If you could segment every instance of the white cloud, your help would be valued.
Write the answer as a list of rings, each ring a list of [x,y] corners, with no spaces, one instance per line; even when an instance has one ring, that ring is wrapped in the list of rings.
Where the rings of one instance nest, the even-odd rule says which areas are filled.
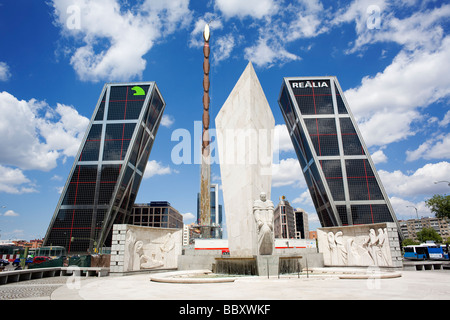
[[[450,122],[450,109],[445,115],[443,119],[439,123],[439,125],[443,127],[447,126]]]
[[[20,169],[16,169],[10,168],[0,165],[0,192],[12,194],[20,194],[37,192],[32,183],[24,174]]]
[[[300,0],[295,2],[291,2],[285,6],[280,6],[277,11],[271,13],[270,18],[264,19],[258,29],[259,36],[256,43],[245,49],[245,58],[260,67],[269,68],[276,64],[281,65],[288,62],[301,60],[301,57],[294,53],[288,51],[287,46],[291,43],[299,39],[304,39],[313,38],[329,30],[328,23],[330,16],[329,10],[324,10],[323,6],[320,1],[316,0],[312,1]]]
[[[374,163],[376,164],[380,163],[384,163],[387,162],[388,158],[387,157],[384,153],[383,150],[378,150],[370,155]]]
[[[177,173],[177,171],[170,168],[170,166],[165,166],[163,165],[159,162],[155,160],[150,160],[147,164],[143,178],[146,179],[156,175],[167,175],[173,173]]]
[[[324,8],[322,4],[319,0],[299,0],[297,4],[290,4],[286,11],[295,18],[288,25],[286,36],[286,40],[290,42],[299,39],[315,37],[322,33],[326,32],[329,28],[325,22],[328,17],[328,13]]]
[[[217,63],[223,60],[225,60],[229,58],[233,49],[235,45],[235,39],[233,35],[232,34],[228,34],[228,35],[221,37],[218,38],[215,43],[216,47],[213,52],[213,54],[214,62]]]
[[[5,212],[4,215],[5,216],[12,217],[16,217],[20,215],[12,210],[9,210]]]
[[[352,49],[348,52],[354,52],[361,49],[368,44],[379,42],[394,42],[399,44],[408,50],[415,50],[419,48],[424,48],[428,50],[432,50],[436,48],[436,44],[439,44],[444,34],[443,28],[438,24],[450,17],[450,5],[446,4],[440,7],[424,10],[418,10],[409,16],[402,18],[398,18],[394,16],[393,12],[398,11],[403,11],[402,4],[392,3],[382,0],[376,1],[372,0],[354,1],[348,8],[348,10],[335,16],[333,23],[338,24],[344,22],[351,22],[355,21],[355,29],[357,33],[357,38]],[[368,11],[368,7],[374,5],[376,6],[379,16],[379,27],[375,30],[370,27],[372,18],[376,16]],[[394,6],[400,6],[395,9]]]
[[[77,154],[81,140],[84,135],[89,122],[88,118],[82,116],[72,107],[60,104],[57,104],[56,110],[54,110],[54,118],[59,118],[59,122],[51,122],[47,120],[40,119],[40,124],[39,128],[41,136],[45,139],[48,145],[53,149],[60,150],[66,156],[74,156]]]
[[[239,18],[243,18],[249,16],[257,19],[261,19],[265,16],[272,15],[277,12],[277,6],[274,0],[248,0],[244,1],[238,0],[215,0],[215,5],[217,9],[221,11],[226,18],[229,18],[235,16]]]
[[[182,213],[183,219],[183,223],[185,224],[189,224],[195,221],[196,217],[195,215],[189,212],[185,213]]]
[[[450,74],[450,37],[446,37],[435,51],[429,51],[421,49],[413,52],[401,51],[386,69],[372,77],[364,77],[360,86],[346,91],[345,95],[354,114],[358,121],[367,145],[383,145],[404,139],[414,134],[411,124],[422,119],[420,108],[424,108],[450,95],[450,78],[446,75]]]
[[[450,158],[450,133],[445,134],[441,134],[434,138],[429,139],[420,145],[416,150],[412,151],[406,151],[407,161],[413,161],[421,158],[426,159],[446,159]]]
[[[285,50],[282,46],[278,41],[273,42],[266,38],[260,38],[255,46],[249,47],[245,49],[245,59],[249,60],[259,67],[264,67],[269,68],[276,64],[283,64],[290,61],[300,60],[300,57]]]
[[[358,118],[364,118],[378,112],[387,112],[393,109],[398,112],[411,110],[421,106],[426,106],[450,94],[450,80],[445,76],[450,70],[450,36],[442,40],[442,45],[436,50],[431,52],[424,50],[417,50],[412,53],[405,51],[401,51],[394,59],[392,63],[384,71],[377,74],[373,77],[364,77],[360,86],[346,91],[345,95],[351,106],[352,110]],[[427,73],[426,77],[422,76]]]
[[[434,184],[435,181],[446,180],[450,177],[450,163],[445,161],[433,164],[431,163],[425,165],[409,175],[397,170],[393,172],[389,172],[384,170],[377,170],[388,195],[403,196],[431,196],[438,193],[448,193],[448,186],[445,184]]]
[[[391,197],[390,202],[393,208],[396,215],[399,220],[416,219],[418,214],[419,218],[424,217],[434,216],[426,205],[424,201],[421,201],[417,203],[397,197]],[[416,207],[417,209],[417,214],[416,211]]]
[[[421,111],[433,103],[441,101],[450,95],[450,79],[446,76],[450,71],[450,38],[446,35],[442,24],[446,22],[450,16],[450,4],[435,3],[433,8],[422,7],[413,11],[411,6],[418,4],[414,1],[408,2],[392,2],[385,0],[362,0],[353,2],[346,7],[338,10],[331,22],[331,26],[335,27],[345,23],[355,23],[356,40],[349,44],[353,47],[346,53],[362,52],[369,45],[382,42],[398,43],[401,49],[390,65],[376,75],[363,77],[360,87],[347,90],[345,95],[361,127],[361,131],[368,145],[384,145],[405,139],[415,134],[411,124],[416,121],[424,121]],[[372,28],[371,22],[374,17],[378,20],[379,24],[376,29]],[[406,13],[400,18],[395,16],[396,12]],[[376,9],[375,16],[369,8]],[[444,118],[442,124],[446,123]]]
[[[40,102],[34,99],[28,101],[20,100],[6,92],[0,92],[0,108],[2,115],[0,119],[0,150],[0,164],[15,166],[23,170],[34,169],[48,171],[56,167],[56,160],[61,156],[75,156],[89,121],[86,117],[81,116],[73,107],[58,104],[54,110],[44,102]]]
[[[417,112],[412,111],[406,112],[401,112],[388,111],[376,113],[371,117],[364,120],[359,120],[359,128],[367,146],[383,146],[388,144],[406,139],[406,138],[415,134],[411,127],[412,122],[418,119],[421,115]]]
[[[126,9],[126,4],[120,3],[116,0],[98,0],[94,1],[80,0],[52,0],[55,11],[56,24],[60,26],[64,36],[73,37],[76,41],[80,41],[84,44],[76,49],[71,58],[71,63],[81,80],[87,81],[112,80],[129,80],[136,77],[140,78],[146,67],[146,62],[142,56],[148,53],[155,43],[164,37],[174,32],[179,28],[184,28],[190,23],[191,13],[188,8],[189,0],[173,0],[169,1],[153,0],[145,0],[139,5],[131,9]],[[80,14],[78,28],[70,28],[68,22],[74,14]],[[78,8],[78,12],[72,13],[66,11],[70,7]]]
[[[306,206],[309,206],[314,208],[314,204],[313,204],[311,196],[309,190],[307,189],[298,197],[293,200],[292,201],[293,204],[298,204]]]
[[[278,187],[282,186],[293,185],[297,187],[305,187],[306,183],[298,160],[293,158],[287,158],[289,159],[280,160],[279,164],[275,163],[272,166],[272,187]]]
[[[160,125],[164,127],[170,128],[171,126],[175,121],[174,117],[170,115],[163,115],[161,119]]]
[[[274,153],[286,151],[287,152],[294,151],[294,149],[286,124],[281,124],[283,125],[276,125],[274,131],[274,139],[275,143],[274,148]]]
[[[0,62],[0,81],[8,81],[11,76],[9,69],[9,66],[4,62]]]

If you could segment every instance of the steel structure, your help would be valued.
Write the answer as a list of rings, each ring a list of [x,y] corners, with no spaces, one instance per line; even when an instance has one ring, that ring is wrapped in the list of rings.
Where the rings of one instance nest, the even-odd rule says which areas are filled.
[[[105,84],[61,195],[44,240],[45,245],[66,247],[68,253],[79,252],[93,252],[95,248],[109,246],[113,223],[127,223],[133,206],[165,107],[165,103],[157,87],[155,82],[140,82],[138,83],[123,83]]]
[[[284,78],[278,102],[284,118],[322,227],[377,223],[382,222],[398,222],[388,197],[377,173],[376,169],[336,77],[298,77]]]

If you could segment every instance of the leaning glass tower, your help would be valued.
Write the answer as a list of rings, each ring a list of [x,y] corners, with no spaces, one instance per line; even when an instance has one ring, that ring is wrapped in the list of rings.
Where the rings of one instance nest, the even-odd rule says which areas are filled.
[[[109,246],[113,224],[127,223],[133,206],[165,107],[165,103],[157,87],[155,82],[105,84],[68,178],[44,239],[44,246],[64,246],[69,253],[92,251],[103,246]]]
[[[398,224],[396,217],[367,148],[358,129],[356,122],[346,101],[336,77],[294,77],[284,79],[278,101],[320,221],[323,227],[378,223],[383,222],[394,222]]]

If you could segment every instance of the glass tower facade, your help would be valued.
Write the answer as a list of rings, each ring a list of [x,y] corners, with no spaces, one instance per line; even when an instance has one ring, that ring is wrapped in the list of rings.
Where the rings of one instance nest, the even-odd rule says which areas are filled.
[[[165,103],[155,82],[141,82],[139,83],[105,84],[68,178],[44,239],[44,245],[63,246],[70,252],[86,252],[96,248],[110,245],[113,224],[128,222],[164,109]]]
[[[366,224],[385,222],[398,222],[378,175],[370,155],[357,126],[356,122],[346,101],[336,77],[296,77],[294,78],[284,78],[278,102],[284,118],[321,224],[324,227]]]

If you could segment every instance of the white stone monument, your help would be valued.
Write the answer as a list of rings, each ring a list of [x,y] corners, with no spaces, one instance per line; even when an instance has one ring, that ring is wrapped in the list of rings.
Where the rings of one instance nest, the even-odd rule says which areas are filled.
[[[237,257],[250,257],[258,255],[258,244],[256,224],[253,214],[253,202],[260,197],[261,192],[265,192],[270,201],[271,191],[273,144],[275,120],[262,88],[251,63],[249,63],[244,71],[215,119],[223,191],[224,205],[228,234],[230,256]]]

